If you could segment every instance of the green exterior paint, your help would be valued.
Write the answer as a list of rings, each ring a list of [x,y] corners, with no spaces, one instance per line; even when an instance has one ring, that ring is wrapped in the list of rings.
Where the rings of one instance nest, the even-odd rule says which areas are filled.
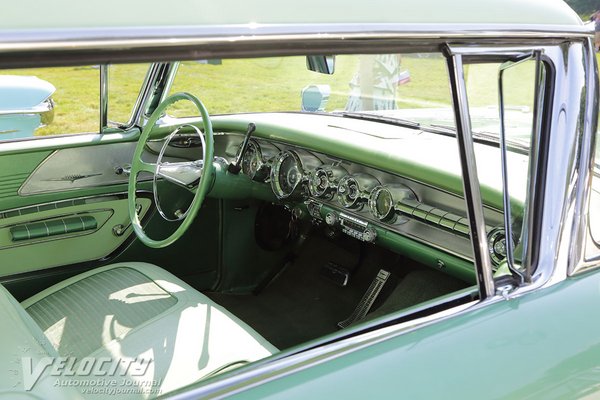
[[[326,2],[311,0],[291,4],[274,0],[254,0],[251,7],[242,7],[240,1],[228,0],[213,2],[202,0],[179,0],[176,7],[170,7],[169,12],[165,12],[164,3],[156,0],[132,0],[125,2],[117,0],[105,0],[100,8],[91,8],[84,3],[72,0],[57,0],[51,3],[36,4],[36,11],[32,13],[28,2],[12,2],[4,5],[1,20],[2,29],[29,30],[58,28],[123,27],[193,26],[206,27],[226,25],[271,24],[391,23],[410,24],[459,24],[463,25],[474,24],[532,24],[566,26],[581,26],[581,19],[561,0],[488,0],[484,2],[477,0],[462,0],[450,2],[443,0],[423,0],[417,5],[412,1],[401,1],[373,0],[369,2],[354,2],[350,8],[345,0],[331,0]],[[57,10],[70,10],[65,13]]]
[[[376,398],[433,399],[519,399],[580,398],[596,393],[600,375],[597,365],[600,358],[600,319],[591,317],[585,310],[600,303],[600,270],[586,275],[570,279],[550,288],[542,289],[508,301],[501,300],[483,307],[477,307],[441,321],[351,352],[334,359],[244,391],[232,397],[242,399],[286,399],[329,398],[364,399],[377,393]],[[510,372],[510,381],[504,378]]]

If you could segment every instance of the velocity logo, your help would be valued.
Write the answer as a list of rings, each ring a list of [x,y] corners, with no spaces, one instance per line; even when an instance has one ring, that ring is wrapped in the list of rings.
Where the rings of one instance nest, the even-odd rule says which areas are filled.
[[[152,360],[143,358],[125,359],[114,359],[107,357],[87,357],[80,359],[73,357],[44,357],[35,363],[31,357],[22,357],[23,379],[24,387],[26,391],[30,391],[43,374],[54,377],[69,377],[71,382],[76,382],[80,378],[103,378],[122,377],[126,376],[133,377],[145,375]]]

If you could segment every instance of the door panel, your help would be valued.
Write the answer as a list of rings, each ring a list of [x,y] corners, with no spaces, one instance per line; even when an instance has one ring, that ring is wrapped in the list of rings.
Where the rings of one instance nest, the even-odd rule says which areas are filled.
[[[127,184],[129,178],[121,171],[125,166],[130,165],[136,145],[135,141],[128,143],[115,143],[88,147],[57,150],[44,160],[27,179],[19,189],[19,195],[24,196],[36,194],[60,192],[118,184]]]
[[[109,255],[122,245],[131,233],[127,204],[127,198],[123,195],[112,195],[81,198],[6,211],[0,214],[0,253],[2,261],[0,269],[0,277],[13,274],[100,259]],[[137,202],[141,207],[140,214],[142,218],[150,208],[152,202],[146,198],[138,198]],[[77,219],[88,222],[87,229],[79,229],[75,224]],[[29,233],[29,237],[21,235],[24,231]],[[65,227],[60,229],[61,224]]]
[[[24,297],[31,295],[30,287],[43,288],[57,276],[67,277],[82,270],[114,262],[127,261],[144,261],[154,263],[186,279],[199,288],[214,288],[220,278],[221,258],[221,202],[213,199],[206,200],[195,222],[185,235],[174,244],[164,249],[150,249],[137,241],[130,227],[126,196],[128,177],[117,170],[129,164],[136,144],[129,132],[123,132],[123,142],[112,141],[108,143],[99,135],[78,145],[80,138],[61,137],[60,146],[39,148],[38,143],[51,141],[44,139],[20,142],[19,154],[1,154],[9,148],[0,143],[0,275],[2,282],[12,282],[11,290],[17,290]],[[148,192],[152,190],[151,175],[140,176],[138,190],[142,191],[138,197],[146,232],[155,239],[167,237],[178,225],[163,220],[154,210],[154,205]],[[166,208],[185,209],[192,197],[189,191],[159,180],[158,184],[161,201]],[[195,148],[174,157],[164,157],[164,161],[187,161],[189,157],[197,157]],[[156,154],[152,150],[142,156],[146,162],[156,162]],[[80,217],[91,225],[78,226]],[[33,148],[28,152],[22,147],[30,143]]]

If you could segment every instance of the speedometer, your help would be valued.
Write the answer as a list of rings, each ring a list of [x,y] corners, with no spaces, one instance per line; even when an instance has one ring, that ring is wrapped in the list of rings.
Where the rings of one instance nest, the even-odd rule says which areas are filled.
[[[301,183],[304,179],[304,172],[298,155],[292,151],[285,151],[280,154],[271,171],[271,183],[273,191],[278,198],[287,198],[299,192],[301,188]]]

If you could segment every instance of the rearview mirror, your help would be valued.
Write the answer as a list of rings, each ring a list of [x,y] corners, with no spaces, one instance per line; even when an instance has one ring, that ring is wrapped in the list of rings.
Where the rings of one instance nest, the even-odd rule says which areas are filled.
[[[312,55],[306,57],[307,68],[311,71],[330,75],[334,73],[335,67],[335,55]]]

